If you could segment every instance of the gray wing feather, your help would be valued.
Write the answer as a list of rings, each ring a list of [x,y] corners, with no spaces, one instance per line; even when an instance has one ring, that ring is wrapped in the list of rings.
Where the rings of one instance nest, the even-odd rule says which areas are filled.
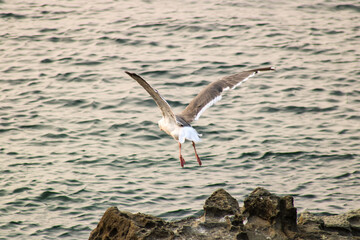
[[[161,96],[157,90],[151,87],[151,85],[146,82],[143,78],[136,74],[125,71],[125,73],[126,73],[135,80],[149,93],[156,103],[160,109],[162,113],[163,116],[172,119],[176,120],[175,116],[170,106],[165,99]]]
[[[200,116],[207,108],[211,106],[216,102],[220,100],[222,95],[223,91],[230,89],[234,89],[236,87],[240,85],[251,77],[258,73],[258,72],[263,71],[276,70],[272,67],[265,68],[260,68],[246,71],[225,77],[221,79],[210,84],[201,91],[178,116],[182,117],[186,122],[190,123],[195,120],[197,120]]]

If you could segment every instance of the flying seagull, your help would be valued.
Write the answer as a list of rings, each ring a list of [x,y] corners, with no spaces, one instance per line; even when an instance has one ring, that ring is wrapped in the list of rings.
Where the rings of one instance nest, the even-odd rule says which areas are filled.
[[[190,124],[194,121],[198,120],[203,112],[222,98],[222,93],[230,89],[234,89],[259,72],[264,71],[276,70],[272,67],[268,67],[266,68],[260,68],[246,71],[231,75],[211,83],[200,92],[180,114],[175,114],[168,103],[160,94],[160,93],[149,84],[141,77],[135,73],[125,72],[126,73],[140,84],[152,97],[160,109],[163,117],[158,123],[160,129],[175,139],[179,145],[179,155],[181,167],[184,167],[185,161],[181,153],[181,146],[185,141],[185,139],[192,141],[192,143],[197,161],[200,166],[203,165],[197,153],[195,146],[195,143],[200,141],[200,136],[198,133]]]

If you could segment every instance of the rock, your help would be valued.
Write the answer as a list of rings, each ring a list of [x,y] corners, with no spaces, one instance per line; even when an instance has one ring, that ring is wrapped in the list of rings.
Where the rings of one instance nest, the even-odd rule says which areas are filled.
[[[358,235],[360,235],[360,209],[356,210],[354,210],[347,213],[341,215],[327,216],[323,217],[324,223],[324,229],[329,230],[339,231],[343,233],[345,235],[351,232],[355,232]]]
[[[306,239],[319,239],[319,235],[324,239],[335,240],[360,239],[360,209],[354,210],[344,214],[339,215],[327,216],[319,216],[312,214],[308,212],[304,212],[300,215],[298,223],[299,233],[298,235]]]
[[[218,189],[205,201],[204,210],[204,214],[205,218],[221,218],[227,215],[234,215],[238,213],[240,213],[240,208],[238,203],[236,199],[234,198],[227,192],[223,189]]]
[[[291,196],[279,197],[262,188],[257,188],[244,200],[244,209],[243,213],[247,218],[247,229],[253,232],[261,226],[264,234],[264,239],[268,238],[286,239],[293,238],[297,229],[297,211],[293,204],[293,199]]]
[[[298,231],[304,233],[310,233],[315,235],[321,235],[322,231],[321,229],[324,224],[324,221],[318,216],[316,216],[306,211],[302,213],[301,214],[298,221]]]
[[[134,214],[126,212],[121,212],[115,207],[110,207],[105,213],[97,226],[91,233],[89,240],[121,239],[172,239],[173,232],[170,231],[165,228],[166,223],[161,219],[153,216],[140,213]]]
[[[95,229],[91,232],[89,240],[128,240],[137,239],[176,240],[180,239],[193,240],[231,239],[242,240],[284,240],[290,239],[299,240],[326,239],[331,240],[360,239],[360,209],[340,215],[328,216],[319,216],[306,212],[302,212],[297,223],[297,211],[293,204],[293,198],[289,196],[279,197],[262,188],[257,188],[244,200],[244,206],[240,208],[238,202],[228,193],[223,189],[216,190],[204,203],[204,215],[198,218],[192,217],[172,222],[168,222],[153,216],[141,213],[134,214],[119,210],[115,207],[111,207],[106,211]]]

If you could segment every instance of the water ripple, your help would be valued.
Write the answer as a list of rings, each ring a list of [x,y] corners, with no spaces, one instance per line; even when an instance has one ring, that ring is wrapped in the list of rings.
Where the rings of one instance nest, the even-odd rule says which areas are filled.
[[[345,3],[303,1],[268,4],[206,1],[159,3],[148,1],[92,1],[91,5],[59,0],[55,3],[23,2],[13,3],[0,0],[2,8],[0,15],[1,23],[0,68],[0,185],[1,239],[86,239],[107,207],[116,205],[122,210],[152,214],[170,219],[201,215],[201,204],[215,189],[224,188],[240,201],[258,185],[275,193],[294,195],[299,212],[305,209],[317,213],[340,213],[356,208],[360,198],[358,183],[360,178],[359,75],[359,4],[352,0]],[[157,122],[162,116],[152,98],[123,71],[132,71],[140,74],[162,93],[176,113],[181,112],[194,96],[209,83],[230,74],[253,68],[271,66],[277,67],[277,71],[259,74],[235,90],[226,92],[222,99],[192,124],[203,137],[196,147],[204,166],[198,167],[191,142],[182,144],[182,153],[186,161],[186,168],[179,167],[179,148],[176,142],[158,129]]]

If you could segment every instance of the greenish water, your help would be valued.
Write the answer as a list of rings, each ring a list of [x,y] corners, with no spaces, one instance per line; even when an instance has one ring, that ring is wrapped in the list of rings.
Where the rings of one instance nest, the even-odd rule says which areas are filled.
[[[290,2],[286,1],[184,1],[180,2],[126,1],[5,1],[0,2],[0,239],[86,239],[107,208],[116,205],[122,210],[152,214],[171,220],[199,214],[205,199],[218,188],[223,188],[240,201],[257,186],[262,186],[274,193],[293,195],[299,211],[307,210],[317,213],[341,213],[359,207],[360,197],[360,70],[359,35],[360,6],[357,2],[321,1]],[[160,112],[148,94],[134,81],[124,74],[125,70],[139,73],[161,92],[176,112],[180,112],[205,85],[224,76],[249,69],[269,66],[278,67],[276,72],[259,74],[235,90],[227,92],[221,101],[206,111],[193,126],[204,136],[196,146],[204,166],[198,167],[191,144],[185,142],[182,152],[187,164],[183,170],[179,164],[177,143],[158,129],[157,122],[160,118]]]

